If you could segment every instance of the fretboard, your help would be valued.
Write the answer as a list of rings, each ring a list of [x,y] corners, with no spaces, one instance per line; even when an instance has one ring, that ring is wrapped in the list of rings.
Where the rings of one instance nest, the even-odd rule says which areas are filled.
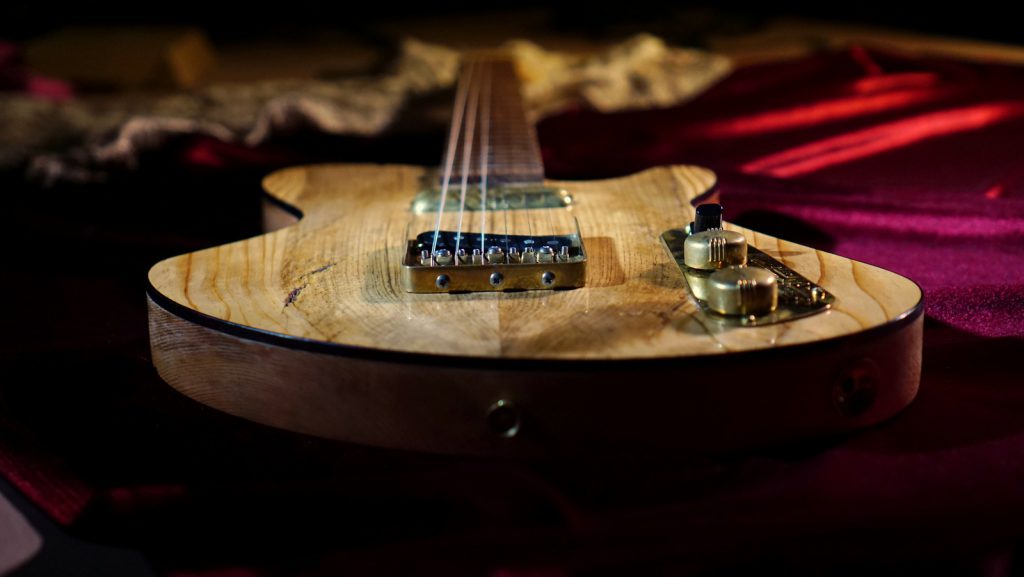
[[[441,177],[443,181],[448,154],[452,154],[450,182],[457,183],[463,179],[465,144],[472,133],[472,146],[467,174],[468,182],[477,183],[485,173],[488,182],[497,184],[542,182],[544,176],[542,160],[534,128],[527,118],[514,65],[510,59],[488,58],[471,58],[462,65],[453,118],[455,141],[450,141],[441,169]],[[486,167],[482,166],[481,150],[486,150]]]

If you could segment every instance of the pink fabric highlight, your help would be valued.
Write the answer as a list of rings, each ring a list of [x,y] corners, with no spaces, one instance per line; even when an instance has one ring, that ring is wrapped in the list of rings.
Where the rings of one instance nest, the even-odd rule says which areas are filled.
[[[825,53],[803,60],[742,68],[696,100],[679,108],[605,115],[579,111],[544,120],[538,128],[549,176],[576,179],[627,174],[652,166],[676,163],[705,165],[718,172],[720,195],[729,219],[795,242],[801,242],[904,274],[919,283],[925,291],[927,317],[982,337],[1024,337],[1024,158],[1019,150],[1024,129],[1024,68],[1009,65],[911,57],[854,47],[845,52]]]

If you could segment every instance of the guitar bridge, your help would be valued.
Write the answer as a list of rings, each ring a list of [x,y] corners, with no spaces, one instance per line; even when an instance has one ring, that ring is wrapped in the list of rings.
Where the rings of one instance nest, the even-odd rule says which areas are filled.
[[[402,265],[402,285],[407,292],[430,293],[567,289],[582,287],[585,283],[586,254],[579,233],[564,235],[512,235],[457,233],[452,231],[424,232],[409,240]]]

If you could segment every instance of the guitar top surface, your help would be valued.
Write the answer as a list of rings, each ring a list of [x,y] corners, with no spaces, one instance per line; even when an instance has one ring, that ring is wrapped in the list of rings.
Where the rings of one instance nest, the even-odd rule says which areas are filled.
[[[168,259],[150,270],[151,294],[171,313],[216,328],[230,329],[242,337],[265,338],[342,354],[361,350],[489,359],[615,360],[672,358],[771,349],[847,336],[889,325],[916,315],[921,305],[921,291],[913,281],[882,269],[728,224],[754,246],[835,296],[829,311],[789,322],[750,327],[723,324],[700,310],[688,293],[683,275],[659,239],[665,230],[683,227],[694,218],[693,200],[713,188],[716,178],[710,170],[693,166],[660,167],[617,179],[571,182],[546,181],[547,186],[569,192],[574,202],[566,212],[576,221],[587,253],[586,285],[578,289],[452,294],[413,294],[402,289],[401,265],[415,221],[409,206],[429,178],[426,168],[409,166],[332,164],[294,167],[270,174],[263,183],[272,198],[303,213],[299,222],[257,237]],[[546,218],[542,211],[520,211],[536,218]]]

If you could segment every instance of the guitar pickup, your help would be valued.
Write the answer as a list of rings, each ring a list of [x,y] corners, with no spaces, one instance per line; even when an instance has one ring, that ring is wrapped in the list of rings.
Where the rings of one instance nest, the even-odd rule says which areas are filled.
[[[402,268],[402,285],[407,292],[428,293],[568,289],[582,287],[585,283],[586,252],[578,232],[567,235],[517,235],[458,233],[451,231],[427,231],[408,241]]]

